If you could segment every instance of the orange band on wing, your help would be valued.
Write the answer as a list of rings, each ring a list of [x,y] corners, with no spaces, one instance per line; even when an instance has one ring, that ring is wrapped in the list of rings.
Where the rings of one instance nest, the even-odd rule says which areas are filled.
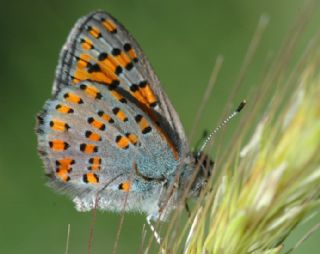
[[[91,131],[87,131],[86,130],[85,135],[89,140],[94,141],[101,141],[101,136],[98,134]]]
[[[108,20],[103,20],[102,23],[103,25],[107,30],[108,31],[112,33],[115,33],[117,28],[113,21],[112,22],[109,18]]]
[[[157,99],[148,83],[145,80],[138,85],[133,85],[131,88],[131,92],[137,99],[139,101],[142,103],[141,107],[143,111],[145,111],[154,122],[155,124],[158,120],[158,118],[154,113],[150,107],[152,107],[156,105],[157,101]],[[165,131],[156,124],[155,125],[155,126],[160,134],[161,134],[161,136],[165,138],[169,146],[172,150],[174,156],[177,161],[179,159],[179,155],[177,149],[174,145],[172,141],[169,137]],[[145,118],[140,115],[137,115],[136,118],[137,123],[138,123],[140,128],[144,134],[149,132],[151,131],[151,127]]]
[[[86,80],[90,80],[100,82],[105,84],[110,85],[114,82],[118,82],[117,75],[115,74],[116,66],[117,68],[116,63],[108,63],[107,60],[103,60],[107,62],[106,63],[101,61],[97,63],[92,64],[91,62],[96,62],[97,60],[92,58],[90,55],[86,54],[81,54],[78,59],[77,62],[77,67],[73,73],[74,81],[72,82],[76,83],[80,81]]]
[[[116,69],[118,65],[116,63],[115,59],[114,59],[110,56],[107,57],[100,62],[101,64],[101,68],[104,72],[112,74],[115,73]]]
[[[65,182],[69,181],[70,179],[69,175],[69,171],[66,169],[58,169],[56,172],[56,174],[60,179],[61,180]]]
[[[157,99],[152,90],[150,86],[146,81],[142,81],[139,85],[135,84],[131,85],[130,90],[131,94],[141,103],[147,107],[147,108],[154,107],[157,105]]]
[[[56,110],[61,113],[65,114],[69,114],[74,113],[74,110],[71,108],[65,105],[61,104],[57,104],[56,106]]]
[[[112,96],[114,97],[119,101],[123,103],[127,102],[126,101],[126,100],[121,94],[114,90],[112,90],[111,93]]]
[[[98,147],[92,144],[81,144],[80,147],[80,151],[84,152],[82,153],[90,154],[96,152],[98,152]]]
[[[102,36],[101,35],[100,30],[96,27],[94,26],[89,28],[89,32],[94,38],[98,38]]]
[[[119,148],[126,149],[129,147],[129,139],[123,136],[119,135],[116,138],[116,142]]]
[[[67,93],[65,93],[64,96],[65,100],[72,103],[78,104],[82,104],[83,102],[83,101],[80,97],[73,93],[69,92]]]
[[[69,148],[69,144],[61,140],[51,140],[53,141],[49,141],[49,147],[54,151],[63,151],[68,149]]]
[[[81,42],[81,45],[84,50],[89,50],[93,48],[93,44],[91,40],[87,38],[85,40],[84,38]]]
[[[130,133],[127,133],[126,136],[134,146],[135,145],[138,143],[138,136],[134,134]]]
[[[122,110],[117,107],[113,108],[112,110],[115,115],[120,121],[124,122],[128,121],[128,119],[126,115]]]
[[[92,173],[86,173],[88,174],[83,175],[83,181],[86,183],[95,184],[99,182],[99,178],[96,174]]]
[[[96,87],[88,85],[82,84],[80,85],[80,89],[84,90],[86,94],[90,97],[94,98],[95,99],[101,99],[102,96],[100,92]]]
[[[102,131],[105,130],[105,124],[102,122],[97,120],[92,117],[89,117],[87,121],[88,121],[89,124],[93,127]]]
[[[100,170],[101,162],[101,158],[99,157],[93,157],[89,159],[89,163],[92,165],[89,167],[89,170]]]
[[[53,130],[57,131],[61,131],[62,132],[68,130],[70,127],[67,123],[60,120],[53,120],[51,121],[50,122],[50,126]]]
[[[81,69],[77,68],[74,74],[74,78],[77,80],[83,81],[84,80],[90,80],[103,83],[110,84],[112,83],[113,79],[105,74],[106,73],[100,72],[88,73],[85,69]]]
[[[130,57],[132,60],[137,59],[137,55],[133,48],[132,48],[127,52]]]
[[[100,110],[99,112],[98,110],[98,114],[101,118],[110,123],[114,123],[114,120],[108,115],[102,111]]]
[[[149,105],[150,106],[157,102],[157,98],[156,97],[151,89],[149,84],[144,85],[146,86],[140,86],[140,91],[144,97],[147,101]]]
[[[126,68],[127,68],[127,65],[131,63],[131,59],[123,52],[122,51],[119,55],[115,56],[114,57],[121,67]]]
[[[56,161],[57,169],[58,170],[67,170],[69,173],[71,170],[71,165],[75,163],[75,161],[73,159],[69,158],[63,158],[65,159],[61,159]]]
[[[130,181],[124,181],[126,182],[122,182],[119,186],[119,189],[125,192],[129,192],[131,189],[131,185],[132,185]]]

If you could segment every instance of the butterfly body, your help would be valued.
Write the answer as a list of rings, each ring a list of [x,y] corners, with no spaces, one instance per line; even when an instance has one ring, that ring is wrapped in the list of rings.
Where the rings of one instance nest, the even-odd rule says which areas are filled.
[[[147,213],[155,218],[165,219],[183,195],[186,184],[196,170],[194,181],[187,196],[197,195],[206,181],[203,165],[197,166],[190,152],[183,128],[178,116],[161,87],[159,81],[137,43],[119,22],[107,13],[99,11],[80,19],[72,30],[61,52],[53,89],[53,98],[47,102],[38,117],[38,147],[44,163],[46,175],[49,176],[49,185],[71,197],[79,211],[88,211],[95,208],[104,210],[123,211],[138,211]]]

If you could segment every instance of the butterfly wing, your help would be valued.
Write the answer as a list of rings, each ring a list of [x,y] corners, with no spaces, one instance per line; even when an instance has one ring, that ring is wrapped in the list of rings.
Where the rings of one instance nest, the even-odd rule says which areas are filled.
[[[95,12],[81,19],[77,22],[61,52],[53,92],[53,99],[48,101],[39,117],[38,130],[39,151],[44,161],[47,175],[51,177],[50,184],[55,188],[66,193],[73,198],[79,210],[89,210],[96,206],[102,209],[122,210],[126,201],[125,210],[141,210],[151,214],[157,206],[161,185],[158,181],[147,181],[138,174],[154,179],[158,179],[174,174],[184,152],[188,151],[185,135],[177,114],[160,86],[159,81],[138,45],[120,23],[104,12]],[[139,174],[135,171],[135,167],[139,169]],[[95,202],[98,196],[100,202]]]
[[[91,210],[95,205],[95,199],[99,197],[97,207],[103,209],[120,210],[124,208],[124,201],[127,200],[126,210],[142,210],[150,213],[150,206],[154,209],[159,198],[161,183],[156,181],[146,181],[140,174],[149,178],[156,179],[173,174],[178,164],[167,141],[160,135],[155,124],[150,117],[133,102],[110,89],[105,85],[89,81],[82,81],[74,85],[61,88],[56,94],[53,99],[48,101],[39,117],[38,136],[39,149],[45,164],[46,173],[50,178],[50,185],[56,189],[66,193],[74,199],[79,210]],[[139,174],[135,171],[137,166]]]
[[[117,89],[122,89],[132,95],[144,111],[148,113],[152,120],[159,123],[164,135],[171,146],[177,153],[180,156],[189,151],[188,143],[179,117],[168,98],[162,89],[159,81],[150,64],[138,44],[125,28],[114,18],[109,14],[103,11],[99,11],[90,14],[80,19],[76,24],[70,33],[69,37],[60,54],[60,61],[57,68],[54,87],[54,91],[58,91],[62,87],[77,83],[82,80],[89,80],[105,84],[110,87]]]

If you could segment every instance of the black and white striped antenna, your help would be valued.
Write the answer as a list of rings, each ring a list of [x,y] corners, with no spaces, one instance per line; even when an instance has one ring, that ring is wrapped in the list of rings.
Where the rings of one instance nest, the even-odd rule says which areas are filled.
[[[223,127],[232,119],[244,108],[246,104],[246,100],[243,100],[239,105],[236,110],[232,113],[222,122],[211,132],[202,145],[198,153],[198,155],[199,157],[207,145],[210,141],[221,128]]]

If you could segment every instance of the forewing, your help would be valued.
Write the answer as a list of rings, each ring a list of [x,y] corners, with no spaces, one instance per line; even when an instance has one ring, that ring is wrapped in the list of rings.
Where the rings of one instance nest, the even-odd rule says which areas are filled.
[[[158,79],[145,56],[137,43],[123,26],[114,18],[110,15],[102,11],[98,11],[90,14],[80,19],[73,28],[66,43],[63,48],[60,54],[60,61],[57,68],[54,88],[54,92],[59,91],[62,87],[73,85],[83,80],[89,80],[98,82],[118,91],[122,95],[130,94],[135,104],[149,116],[152,120],[158,124],[160,133],[167,141],[175,153],[176,158],[189,151],[188,145],[182,125],[176,112],[161,87]]]

